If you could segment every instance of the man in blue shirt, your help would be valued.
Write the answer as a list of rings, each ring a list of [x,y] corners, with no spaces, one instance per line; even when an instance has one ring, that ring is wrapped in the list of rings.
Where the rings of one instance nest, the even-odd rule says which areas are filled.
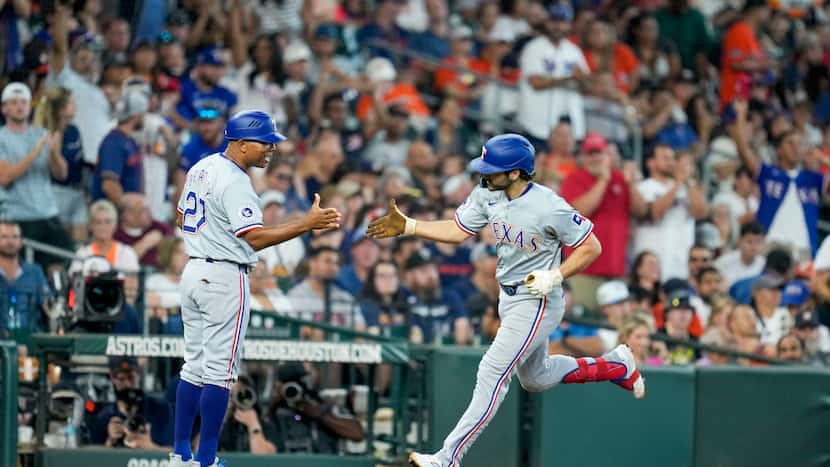
[[[205,156],[224,151],[227,146],[227,142],[224,138],[223,130],[225,125],[225,119],[221,111],[217,108],[205,107],[196,110],[196,131],[181,151],[181,157],[175,179],[177,188],[177,195],[172,199],[177,199],[185,183],[187,171]]]
[[[818,249],[819,241],[817,225],[820,201],[827,193],[828,179],[818,172],[802,168],[802,155],[800,133],[794,129],[788,129],[778,135],[773,135],[773,141],[776,149],[777,165],[765,164],[750,146],[747,137],[747,119],[748,105],[746,101],[738,100],[732,104],[736,114],[735,124],[731,131],[743,162],[755,176],[760,188],[761,199],[757,213],[757,219],[765,228],[767,241],[771,243],[780,243],[792,247],[797,262],[814,257]]]
[[[143,193],[141,152],[137,142],[132,135],[143,128],[144,114],[148,111],[149,101],[147,95],[140,91],[131,90],[126,92],[122,98],[116,115],[118,119],[118,125],[106,135],[100,146],[98,161],[92,182],[91,193],[93,200],[107,198],[115,204],[120,206],[122,194],[127,193]]]
[[[0,220],[0,339],[13,339],[24,345],[30,333],[45,330],[42,314],[46,300],[49,295],[49,289],[43,270],[36,264],[21,263],[19,256],[22,246],[20,227],[15,223]]]
[[[230,90],[218,84],[225,74],[225,67],[218,50],[210,48],[200,52],[197,58],[196,65],[193,75],[193,79],[186,79],[181,86],[181,99],[170,117],[178,128],[192,128],[194,123],[198,116],[198,108],[210,108],[217,109],[224,117],[228,117],[232,112],[238,101],[237,96]]]
[[[351,294],[356,297],[360,296],[363,290],[370,270],[380,257],[380,248],[374,240],[365,235],[364,229],[358,228],[353,234],[349,245],[350,251],[350,262],[347,266],[342,267],[336,279],[337,284]]]
[[[468,313],[461,300],[455,292],[448,290],[444,290],[440,287],[438,268],[434,261],[418,252],[414,252],[406,261],[404,265],[404,281],[411,294],[406,298],[410,311],[411,336],[414,343],[424,343],[443,342],[450,339],[455,345],[471,345],[473,335]]]

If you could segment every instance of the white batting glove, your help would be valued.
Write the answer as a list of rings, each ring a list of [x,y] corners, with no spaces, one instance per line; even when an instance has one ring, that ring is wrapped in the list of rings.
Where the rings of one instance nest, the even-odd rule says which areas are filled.
[[[558,267],[551,270],[535,270],[526,276],[525,283],[533,295],[540,297],[548,295],[553,289],[560,286],[563,281],[563,277]]]

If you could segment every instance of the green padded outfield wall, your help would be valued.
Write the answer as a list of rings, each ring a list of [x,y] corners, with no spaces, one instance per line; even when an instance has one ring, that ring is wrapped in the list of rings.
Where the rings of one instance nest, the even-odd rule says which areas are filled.
[[[740,367],[698,368],[696,384],[696,465],[702,467],[830,467],[830,371],[796,367],[759,369]]]
[[[455,425],[470,401],[475,383],[478,364],[484,353],[481,349],[438,347],[431,351],[429,362],[431,367],[427,374],[427,397],[431,415],[428,426],[429,432],[429,445],[431,452],[440,449],[443,439]],[[514,377],[504,402],[490,424],[467,453],[462,463],[463,467],[513,467],[518,464],[520,452],[519,402],[521,389]]]
[[[132,450],[126,449],[83,448],[74,450],[54,449],[47,449],[40,451],[38,455],[39,467],[160,467],[168,467],[168,455],[164,453]],[[239,467],[375,467],[374,459],[361,457],[297,455],[282,455],[262,456],[247,454],[220,454],[220,458],[227,461],[230,466]]]
[[[647,383],[647,398],[638,401],[629,393],[609,383],[595,383],[558,386],[546,392],[532,395],[536,415],[530,457],[530,467],[693,467],[694,385],[695,373],[692,367],[646,368],[642,371]]]
[[[16,465],[17,425],[18,398],[17,391],[18,367],[17,354],[17,344],[13,341],[0,341],[0,467],[12,466]]]

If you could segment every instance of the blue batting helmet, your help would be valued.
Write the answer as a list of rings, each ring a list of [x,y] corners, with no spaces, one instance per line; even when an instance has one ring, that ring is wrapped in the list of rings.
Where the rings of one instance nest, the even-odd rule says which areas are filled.
[[[224,132],[225,138],[229,140],[245,140],[256,141],[266,143],[278,143],[287,139],[277,131],[275,121],[267,114],[260,111],[241,111],[232,116],[227,123]]]
[[[532,176],[535,171],[535,149],[525,137],[517,134],[503,134],[491,138],[483,145],[481,156],[470,163],[470,167],[473,171],[483,174],[490,174],[521,170]]]

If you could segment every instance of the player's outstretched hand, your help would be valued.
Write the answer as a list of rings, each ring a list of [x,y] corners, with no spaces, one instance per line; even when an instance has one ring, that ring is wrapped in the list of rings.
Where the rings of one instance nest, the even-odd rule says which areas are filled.
[[[389,213],[371,222],[367,228],[366,233],[370,238],[379,239],[399,236],[404,233],[406,225],[406,218],[397,208],[395,200],[391,199],[389,205]]]
[[[323,231],[339,228],[342,220],[342,215],[334,208],[321,208],[319,194],[315,193],[314,197],[314,201],[310,209],[306,214],[305,219],[306,224],[310,230]]]

